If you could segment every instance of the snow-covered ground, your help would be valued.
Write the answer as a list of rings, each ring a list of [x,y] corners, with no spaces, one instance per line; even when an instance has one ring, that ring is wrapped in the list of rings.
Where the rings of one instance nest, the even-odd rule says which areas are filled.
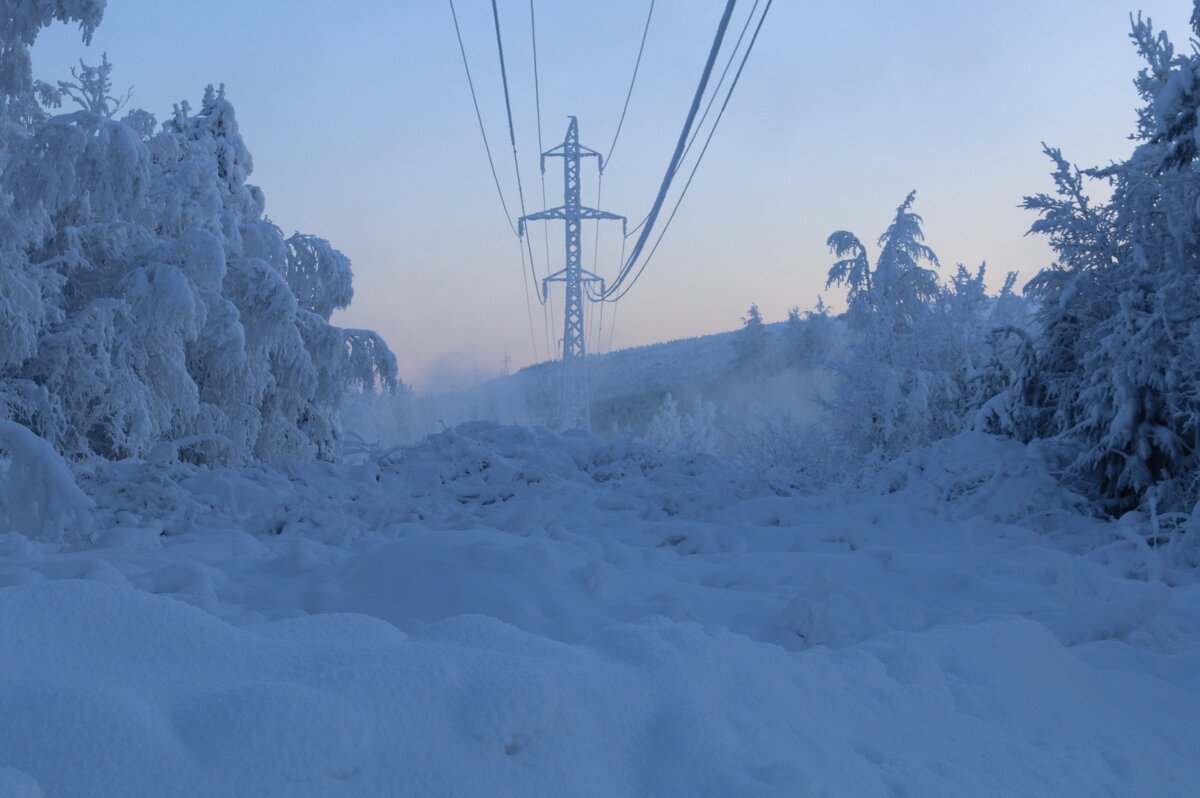
[[[773,495],[750,474],[713,460],[543,431],[475,423],[358,464],[206,469],[175,462],[94,465],[80,483],[94,503],[91,541],[35,542],[15,532],[0,536],[0,795],[5,796],[810,796],[1193,796],[1200,779],[1200,586],[1125,529],[1081,516],[1074,499],[1048,476],[1037,449],[978,435],[963,435],[910,455],[866,488],[805,497]]]

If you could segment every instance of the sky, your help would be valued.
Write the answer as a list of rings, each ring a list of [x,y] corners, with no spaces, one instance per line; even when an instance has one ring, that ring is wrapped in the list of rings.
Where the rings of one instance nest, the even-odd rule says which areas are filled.
[[[662,246],[629,296],[600,314],[589,306],[590,352],[732,330],[755,302],[769,322],[812,307],[820,294],[835,310],[844,304],[840,291],[825,289],[828,233],[846,228],[873,244],[908,191],[918,190],[916,205],[946,277],[958,262],[973,267],[986,260],[993,288],[1013,269],[1026,279],[1052,260],[1046,242],[1025,235],[1034,217],[1018,207],[1022,196],[1051,188],[1043,141],[1082,165],[1103,164],[1128,154],[1137,98],[1131,82],[1141,65],[1128,39],[1129,13],[1141,9],[1185,48],[1192,3],[1180,0],[1011,0],[1000,4],[948,0],[807,2],[776,0],[730,106]],[[117,88],[132,87],[132,104],[165,118],[182,99],[197,107],[206,84],[225,84],[256,166],[251,181],[264,188],[270,218],[288,234],[295,230],[326,237],[354,262],[356,297],[334,323],[379,330],[397,354],[402,378],[420,391],[448,390],[500,372],[507,356],[513,369],[554,356],[561,329],[561,285],[541,307],[496,192],[473,109],[447,0],[170,0],[111,0],[90,48],[81,45],[78,30],[61,25],[45,30],[33,51],[35,77],[65,79],[71,64],[109,53]],[[607,154],[612,144],[651,0],[535,0],[542,145],[560,143],[570,114],[579,117],[581,143]],[[677,140],[724,5],[723,0],[657,0],[627,116],[603,179],[600,207],[639,221],[648,211]],[[490,2],[456,0],[457,11],[498,176],[511,214],[520,213]],[[528,1],[498,0],[526,211],[543,208]],[[585,227],[585,267],[612,276],[620,259],[620,224]],[[562,268],[563,230],[561,223],[530,230],[536,275]],[[547,206],[561,205],[562,177],[555,159],[544,176]],[[596,205],[597,173],[593,158],[583,170],[583,201]],[[737,33],[754,0],[739,0],[732,25]]]

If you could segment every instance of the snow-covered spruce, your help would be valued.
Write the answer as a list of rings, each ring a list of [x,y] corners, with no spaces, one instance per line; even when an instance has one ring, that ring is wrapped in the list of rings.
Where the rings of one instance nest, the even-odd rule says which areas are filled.
[[[1146,64],[1135,82],[1142,101],[1131,156],[1106,168],[1082,170],[1070,164],[1057,148],[1045,148],[1054,163],[1054,192],[1027,197],[1024,205],[1040,214],[1032,231],[1048,237],[1058,256],[1058,262],[1041,273],[1026,287],[1039,306],[1036,356],[1025,368],[1026,416],[1034,421],[1023,436],[1057,437],[1075,450],[1072,472],[1110,511],[1119,513],[1141,504],[1154,515],[1166,511],[1170,523],[1196,529],[1194,509],[1200,499],[1200,324],[1200,162],[1197,158],[1200,53],[1177,54],[1166,35],[1138,16],[1130,36]],[[1087,188],[1096,181],[1111,200],[1091,199]],[[1192,16],[1193,29],[1200,35],[1200,7]]]

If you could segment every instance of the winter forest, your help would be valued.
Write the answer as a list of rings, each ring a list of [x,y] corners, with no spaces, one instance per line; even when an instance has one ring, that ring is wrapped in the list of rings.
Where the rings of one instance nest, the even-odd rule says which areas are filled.
[[[1128,41],[1142,60],[1128,138],[1112,138],[1106,165],[1077,164],[1051,142],[1024,142],[1045,155],[1046,177],[1021,199],[1030,233],[1054,252],[1028,274],[941,261],[922,215],[921,174],[905,196],[863,195],[878,228],[822,231],[829,258],[816,265],[826,292],[769,321],[756,305],[730,313],[728,331],[544,362],[438,394],[413,389],[396,355],[426,345],[336,323],[355,298],[351,258],[318,231],[288,233],[274,222],[236,115],[237,84],[182,86],[174,107],[141,109],[121,78],[121,53],[99,53],[41,80],[32,62],[39,34],[67,25],[89,43],[103,20],[107,0],[0,0],[0,798],[223,796],[1195,796],[1200,779],[1200,57],[1200,0],[1188,30],[1165,32],[1132,8]],[[521,10],[459,1],[457,15]],[[578,385],[581,418],[564,408]]]

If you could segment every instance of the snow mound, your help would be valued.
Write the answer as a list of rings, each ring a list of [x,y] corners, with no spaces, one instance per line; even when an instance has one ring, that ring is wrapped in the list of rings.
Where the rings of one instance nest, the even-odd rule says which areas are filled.
[[[1073,516],[1087,510],[1086,500],[1067,489],[1053,476],[1050,456],[1042,444],[1026,445],[1012,439],[975,432],[966,432],[904,454],[884,468],[875,483],[877,489],[903,498],[914,506],[925,507],[942,506],[960,518],[978,517],[1000,522],[1025,524],[1045,528],[1067,516]]]
[[[299,796],[428,795],[620,796],[969,795],[1030,794],[1089,797],[1110,791],[1155,796],[1186,796],[1200,773],[1193,756],[1200,703],[1153,679],[1135,679],[1085,666],[1036,623],[1016,619],[940,629],[929,635],[891,634],[861,648],[792,653],[714,628],[662,619],[613,626],[578,646],[548,641],[481,615],[451,618],[409,638],[389,625],[356,616],[324,615],[239,628],[181,603],[126,588],[73,580],[0,590],[0,639],[23,641],[0,652],[0,783],[20,794],[162,796],[261,794]]]
[[[79,488],[68,466],[49,443],[22,425],[0,418],[0,532],[14,531],[35,539],[58,541],[71,536],[77,537],[89,532],[92,503]]]

